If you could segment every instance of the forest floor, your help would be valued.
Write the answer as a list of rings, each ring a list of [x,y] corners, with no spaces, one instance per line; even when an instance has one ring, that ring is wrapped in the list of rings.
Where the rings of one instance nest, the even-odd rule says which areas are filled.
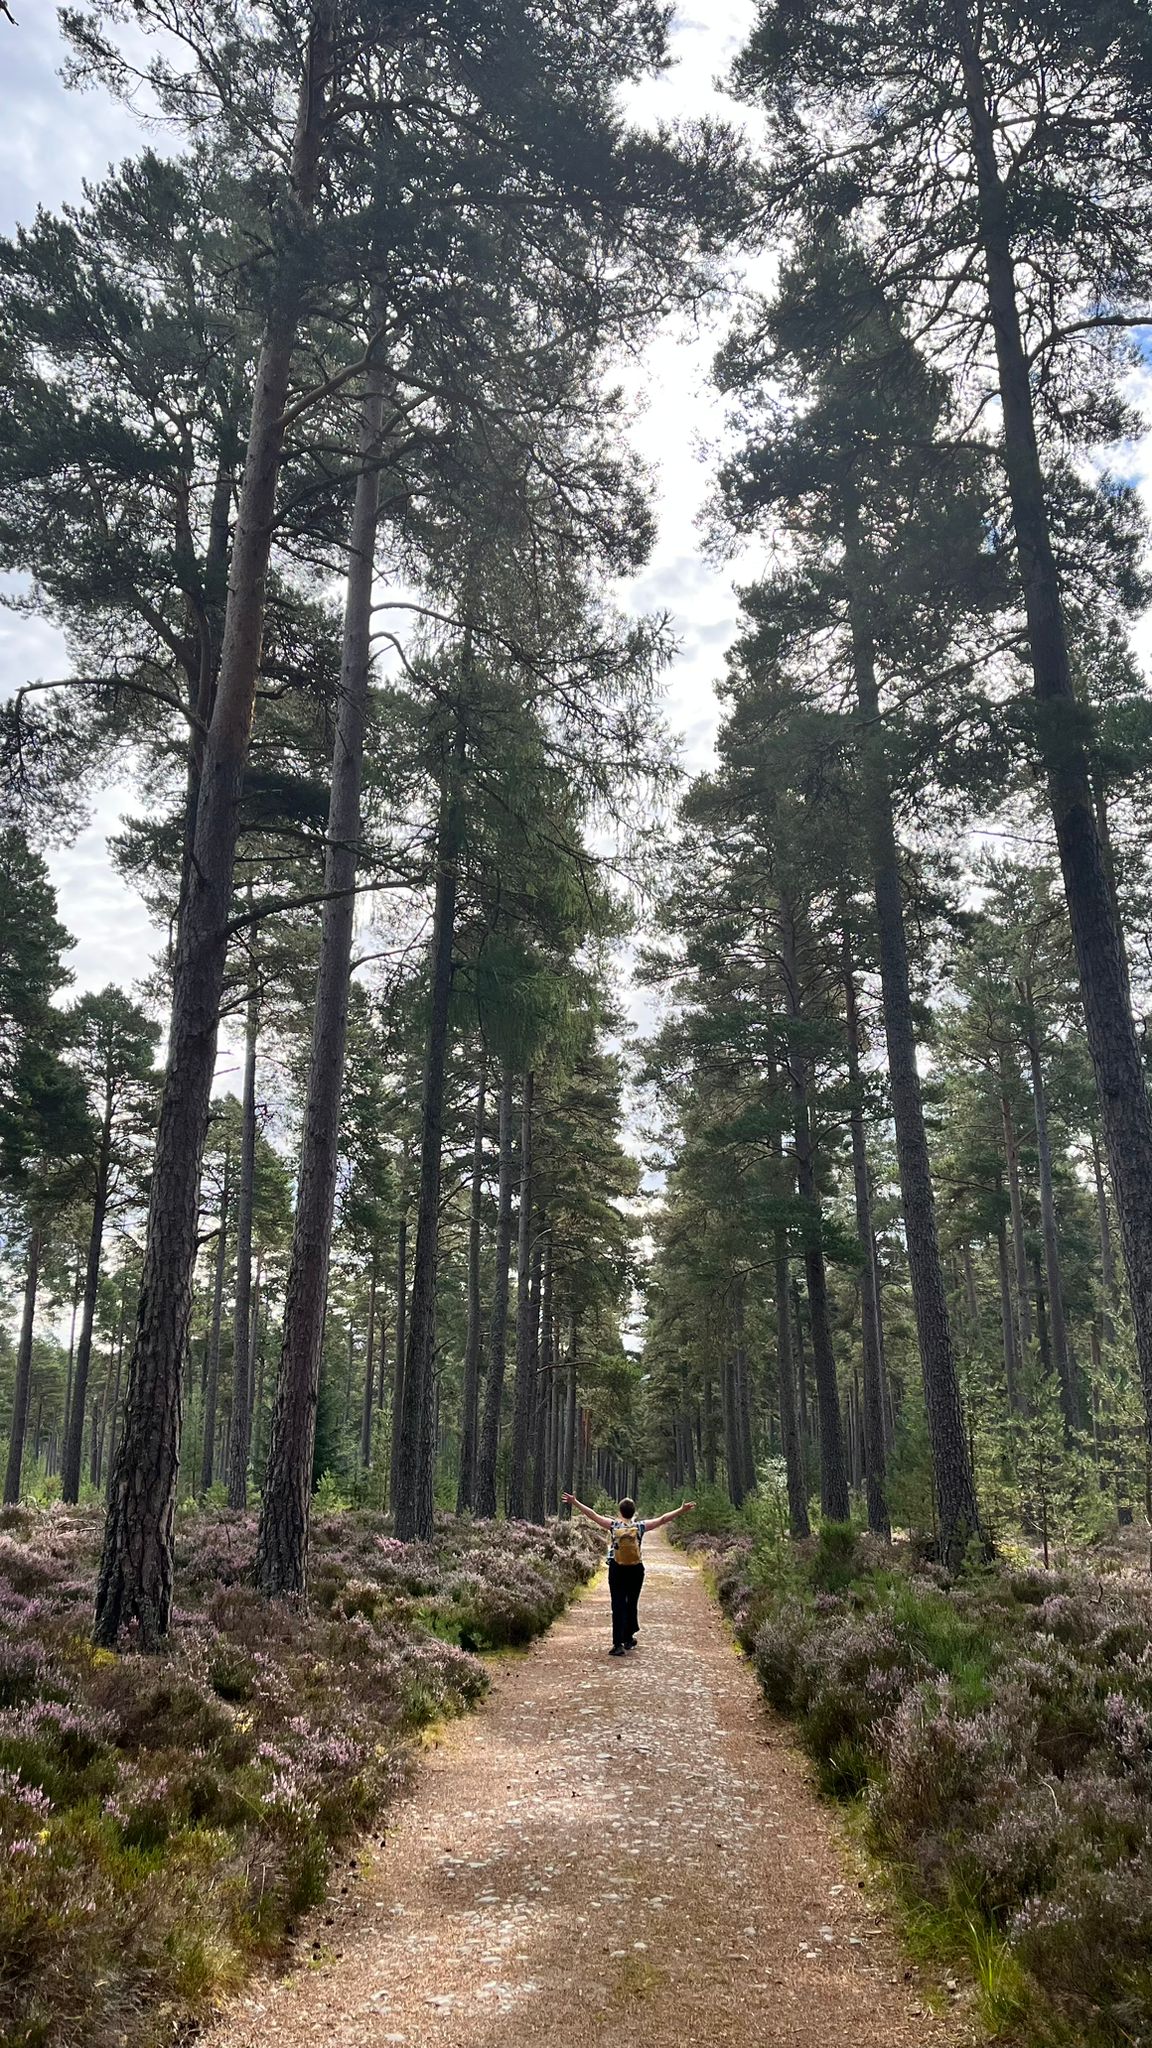
[[[639,1646],[627,1659],[609,1659],[607,1588],[602,1576],[528,1653],[505,1662],[480,1713],[442,1730],[407,1801],[347,1887],[309,1924],[290,1975],[250,1986],[205,2038],[205,2048],[288,2048],[322,2039],[328,2048],[540,2048],[616,2048],[639,2029],[653,2048],[842,2048],[956,2048],[974,2037],[959,2009],[936,2013],[866,1891],[833,1814],[820,1804],[784,1724],[764,1709],[751,1668],[740,1659],[699,1571],[658,1536],[649,1540]]]

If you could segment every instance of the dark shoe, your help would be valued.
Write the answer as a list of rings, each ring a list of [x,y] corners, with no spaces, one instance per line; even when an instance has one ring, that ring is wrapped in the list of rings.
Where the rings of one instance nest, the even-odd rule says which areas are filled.
[[[624,1646],[616,1645],[607,1653],[612,1657],[623,1657],[626,1653]]]
[[[635,1635],[625,1642],[624,1647],[626,1651],[633,1651],[637,1646],[636,1639]]]

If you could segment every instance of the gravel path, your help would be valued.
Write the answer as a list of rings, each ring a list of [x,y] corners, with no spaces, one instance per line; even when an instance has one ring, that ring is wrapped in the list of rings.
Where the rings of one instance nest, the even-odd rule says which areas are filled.
[[[765,1713],[750,1669],[738,1658],[698,1573],[657,1536],[648,1540],[639,1648],[625,1660],[609,1659],[607,1591],[601,1578],[525,1657],[502,1664],[489,1704],[450,1728],[422,1765],[416,1789],[362,1876],[315,1927],[311,1966],[247,1994],[208,2037],[208,2048],[287,2048],[321,2039],[331,2048],[623,2048],[637,2031],[654,2048],[952,2048],[971,2037],[958,2015],[937,2019],[926,2010],[891,1936],[877,1921],[779,1723]]]

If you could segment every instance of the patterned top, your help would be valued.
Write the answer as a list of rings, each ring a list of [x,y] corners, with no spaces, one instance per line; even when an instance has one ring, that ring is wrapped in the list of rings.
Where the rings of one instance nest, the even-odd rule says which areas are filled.
[[[608,1562],[615,1562],[615,1556],[617,1537],[618,1532],[625,1529],[635,1529],[641,1544],[646,1530],[646,1523],[642,1521],[628,1520],[621,1518],[612,1519],[610,1530],[610,1539],[608,1553]]]

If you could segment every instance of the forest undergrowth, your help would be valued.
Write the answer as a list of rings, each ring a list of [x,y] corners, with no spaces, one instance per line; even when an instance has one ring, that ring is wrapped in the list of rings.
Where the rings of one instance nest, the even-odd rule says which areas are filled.
[[[261,1599],[251,1587],[257,1517],[192,1509],[178,1518],[175,1628],[161,1656],[123,1657],[92,1647],[89,1622],[103,1516],[95,1509],[4,1510],[0,1526],[0,2039],[11,2048],[144,2048],[171,2039],[260,1960],[277,1956],[304,1911],[321,1903],[345,1855],[406,1783],[415,1732],[482,1699],[490,1680],[479,1653],[524,1645],[547,1627],[596,1565],[597,1545],[585,1530],[561,1522],[545,1529],[441,1519],[431,1544],[397,1543],[380,1514],[331,1512],[313,1523],[310,1612]]]
[[[996,2039],[1032,2048],[1111,2048],[1152,2038],[1152,1590],[1116,1557],[1043,1570],[1021,1551],[990,1564],[976,1554],[953,1576],[903,1544],[887,1547],[846,1524],[829,1524],[800,1546],[783,1540],[763,1499],[738,1514],[719,1501],[703,1506],[682,1540],[703,1561],[769,1702],[793,1720],[825,1794],[848,1807],[866,1845],[892,1882],[911,1949],[941,1964],[963,1965],[977,1978],[982,2014]]]

